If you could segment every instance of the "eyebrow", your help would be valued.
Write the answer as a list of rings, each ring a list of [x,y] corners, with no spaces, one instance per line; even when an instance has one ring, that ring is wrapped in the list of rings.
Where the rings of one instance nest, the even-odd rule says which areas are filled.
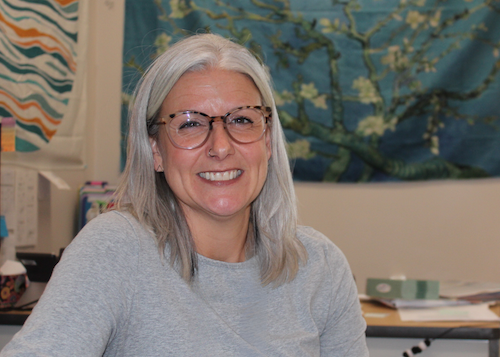
[[[236,107],[223,114],[224,115],[219,115],[211,116],[207,114],[200,111],[192,110],[181,110],[167,115],[167,117],[173,118],[178,115],[187,113],[200,114],[207,117],[211,118],[218,117],[223,117],[237,110],[244,109],[257,109],[262,110],[269,116],[267,117],[272,117],[272,108],[268,106],[260,105],[247,105],[243,106]],[[160,118],[164,117],[165,116],[160,116]]]

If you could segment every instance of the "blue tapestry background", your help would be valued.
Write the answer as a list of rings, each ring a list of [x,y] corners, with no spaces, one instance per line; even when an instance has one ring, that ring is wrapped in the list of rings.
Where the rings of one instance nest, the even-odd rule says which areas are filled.
[[[123,84],[123,132],[126,132],[126,104],[141,73],[156,56],[177,40],[189,34],[209,31],[233,38],[259,55],[270,69],[274,82],[276,103],[289,144],[288,151],[294,165],[294,179],[309,181],[366,182],[490,177],[500,175],[500,88],[499,84],[500,56],[500,2],[496,0],[353,0],[349,1],[321,0],[222,1],[212,0],[126,0]]]

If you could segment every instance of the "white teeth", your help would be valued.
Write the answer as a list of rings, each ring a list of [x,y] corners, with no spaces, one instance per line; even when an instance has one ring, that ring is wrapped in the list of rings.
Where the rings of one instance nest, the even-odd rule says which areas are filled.
[[[240,170],[230,170],[232,171],[218,172],[205,172],[199,173],[199,176],[205,179],[212,181],[226,181],[234,179],[241,175],[242,171]]]

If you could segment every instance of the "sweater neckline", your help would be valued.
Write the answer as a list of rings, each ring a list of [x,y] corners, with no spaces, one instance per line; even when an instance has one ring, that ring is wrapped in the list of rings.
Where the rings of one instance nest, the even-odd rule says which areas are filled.
[[[201,265],[211,266],[214,267],[226,269],[247,269],[254,266],[257,262],[256,255],[242,262],[233,263],[229,262],[222,261],[209,258],[197,253],[198,260]]]

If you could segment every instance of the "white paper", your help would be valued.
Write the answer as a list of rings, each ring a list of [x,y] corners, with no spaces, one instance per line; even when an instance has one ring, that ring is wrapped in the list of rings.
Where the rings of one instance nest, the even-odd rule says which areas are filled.
[[[10,260],[7,260],[0,268],[0,275],[19,275],[24,274],[26,273],[26,269],[23,264],[19,262]]]
[[[476,282],[454,281],[445,281],[440,283],[440,296],[444,297],[453,298],[459,298],[465,296],[476,295],[476,294],[496,292],[500,291],[500,283],[486,282]]]
[[[401,321],[500,321],[500,318],[494,312],[489,309],[489,303],[481,303],[483,304],[478,304],[462,306],[445,307],[441,307],[422,309],[398,309]]]
[[[39,173],[48,180],[55,185],[58,189],[65,190],[69,190],[71,189],[69,185],[60,177],[54,174],[54,172],[41,170]]]
[[[440,300],[424,299],[416,299],[412,300],[404,299],[375,299],[382,303],[393,308],[409,308],[418,309],[439,307],[469,305],[472,304],[471,302],[464,300],[438,299]]]

